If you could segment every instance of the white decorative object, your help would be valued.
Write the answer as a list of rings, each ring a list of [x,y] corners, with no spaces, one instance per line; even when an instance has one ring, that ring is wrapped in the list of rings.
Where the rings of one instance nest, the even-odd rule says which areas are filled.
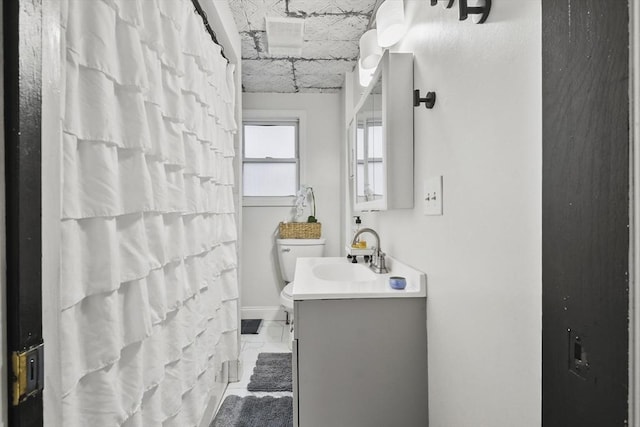
[[[316,208],[314,192],[312,187],[305,185],[301,185],[300,190],[296,193],[295,208],[294,222],[317,222],[316,217]]]
[[[382,48],[388,48],[400,41],[407,31],[407,25],[405,21],[404,10],[404,0],[386,0],[378,9],[376,16],[377,33],[378,43]]]

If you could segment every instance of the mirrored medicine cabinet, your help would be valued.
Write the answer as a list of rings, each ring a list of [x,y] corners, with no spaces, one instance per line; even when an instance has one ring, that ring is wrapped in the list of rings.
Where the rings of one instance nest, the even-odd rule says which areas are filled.
[[[371,83],[364,91],[356,107],[349,128],[351,190],[354,210],[365,211],[414,208],[414,190],[413,179],[414,171],[413,146],[413,55],[409,53],[391,53],[387,51],[381,59],[375,72]]]

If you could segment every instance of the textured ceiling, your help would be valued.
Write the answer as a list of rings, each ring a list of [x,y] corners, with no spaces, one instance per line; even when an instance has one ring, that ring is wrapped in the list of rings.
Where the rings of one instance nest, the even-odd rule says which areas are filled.
[[[281,92],[285,93],[308,92],[338,92],[342,86],[345,72],[353,70],[358,56],[358,42],[360,37],[367,29],[376,0],[229,0],[242,41],[242,74],[243,92]],[[304,40],[301,57],[273,56],[268,53],[268,43],[266,39],[265,16],[276,17],[292,17],[305,19]]]

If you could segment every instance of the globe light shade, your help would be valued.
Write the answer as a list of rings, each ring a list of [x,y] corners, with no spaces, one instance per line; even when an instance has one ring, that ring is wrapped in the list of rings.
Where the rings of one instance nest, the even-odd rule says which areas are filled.
[[[405,21],[403,0],[385,0],[380,6],[376,14],[376,19],[378,43],[382,48],[387,48],[395,44],[400,41],[407,31],[407,25]]]
[[[382,48],[378,45],[377,34],[377,29],[371,29],[364,33],[360,39],[359,43],[360,51],[360,64],[362,68],[368,69],[376,67],[382,55]]]
[[[364,87],[368,87],[372,80],[374,74],[376,70],[375,66],[371,68],[363,68],[359,59],[357,62],[359,81],[360,86]]]

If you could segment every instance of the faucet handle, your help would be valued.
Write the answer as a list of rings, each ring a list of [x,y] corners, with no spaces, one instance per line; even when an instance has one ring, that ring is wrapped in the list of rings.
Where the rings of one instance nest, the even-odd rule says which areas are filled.
[[[385,256],[386,254],[382,252],[380,252],[378,258],[378,264],[377,266],[381,274],[382,273],[388,273],[386,266]]]

